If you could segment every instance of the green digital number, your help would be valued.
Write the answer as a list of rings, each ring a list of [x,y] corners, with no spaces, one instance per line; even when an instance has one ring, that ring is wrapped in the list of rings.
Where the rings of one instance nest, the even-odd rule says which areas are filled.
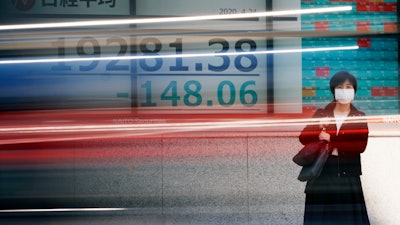
[[[226,81],[222,81],[218,86],[217,95],[218,101],[221,106],[229,106],[234,104],[236,97],[236,93],[234,85],[231,81],[225,80]],[[229,91],[229,96],[227,102],[224,98],[224,88],[227,87],[228,87]]]
[[[177,104],[180,99],[179,95],[178,97],[177,85],[177,81],[171,81],[167,87],[166,88],[161,95],[161,100],[170,100],[172,102],[172,106],[177,106]],[[168,93],[171,92],[171,93],[169,96]]]
[[[258,97],[256,91],[249,89],[246,88],[250,85],[255,85],[255,81],[248,81],[244,83],[243,83],[240,89],[240,100],[243,105],[247,106],[251,106],[257,103],[258,99]],[[250,96],[251,100],[252,101],[248,102],[247,103],[246,96]]]
[[[190,106],[199,106],[202,102],[202,97],[199,93],[200,89],[201,91],[201,86],[200,82],[193,80],[189,80],[191,81],[186,82],[184,86],[184,90],[185,90],[187,94],[185,94],[184,99],[184,101],[185,105]],[[191,95],[195,100],[196,101],[192,103],[190,100],[191,99]],[[193,87],[194,85],[194,90],[190,87]]]
[[[203,102],[203,98],[200,92],[202,88],[201,82],[194,80],[190,80],[185,82],[183,86],[185,93],[183,97],[183,101],[184,105],[192,107],[200,106]],[[224,106],[231,106],[235,104],[237,97],[236,95],[237,93],[235,85],[232,81],[224,80],[218,84],[217,89],[217,98],[219,105]],[[254,80],[250,80],[243,83],[240,87],[239,91],[239,95],[240,103],[245,106],[252,106],[256,104],[258,100],[258,96],[256,91],[249,87],[257,84]],[[178,81],[171,81],[164,89],[160,96],[160,101],[171,101],[171,106],[178,106],[178,103],[181,99],[178,92]],[[146,107],[155,107],[157,102],[153,102],[152,83],[151,81],[147,81],[141,85],[141,88],[145,89],[145,102],[141,102],[141,106]],[[207,101],[212,103],[212,100]]]

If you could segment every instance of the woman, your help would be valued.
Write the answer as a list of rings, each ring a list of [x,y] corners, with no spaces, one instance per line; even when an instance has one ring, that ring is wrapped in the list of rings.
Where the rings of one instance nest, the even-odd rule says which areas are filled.
[[[321,118],[321,122],[316,124],[311,124],[305,127],[298,138],[302,144],[320,140],[326,140],[329,144],[329,148],[332,152],[327,161],[320,176],[314,180],[308,181],[305,190],[306,196],[305,205],[304,224],[334,224],[347,225],[370,224],[368,217],[360,179],[361,171],[361,166],[360,153],[364,152],[367,144],[369,132],[367,122],[362,118],[366,115],[354,107],[351,103],[357,90],[357,81],[355,77],[347,72],[342,71],[335,74],[330,81],[330,88],[335,100],[330,103],[323,109],[317,110],[313,118]]]

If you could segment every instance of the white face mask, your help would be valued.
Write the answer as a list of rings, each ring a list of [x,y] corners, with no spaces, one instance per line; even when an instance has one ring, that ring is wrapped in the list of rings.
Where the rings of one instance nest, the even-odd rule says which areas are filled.
[[[335,97],[336,101],[342,104],[346,104],[351,103],[352,99],[353,101],[354,99],[355,92],[354,89],[335,89]]]

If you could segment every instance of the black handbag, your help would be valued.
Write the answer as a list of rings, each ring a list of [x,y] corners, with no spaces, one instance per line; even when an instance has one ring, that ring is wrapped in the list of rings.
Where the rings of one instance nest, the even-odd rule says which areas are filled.
[[[301,162],[302,166],[303,166],[298,176],[298,180],[303,181],[307,181],[312,180],[316,178],[320,175],[323,168],[330,154],[328,143],[325,141],[321,141],[316,143],[312,143],[305,146],[293,159],[296,163]],[[314,157],[314,162],[313,160],[310,164],[310,160]],[[305,151],[310,149],[310,152]],[[296,162],[295,160],[296,157]]]
[[[328,142],[324,141],[321,140],[317,142],[312,142],[305,145],[293,158],[293,160],[297,165],[302,166],[306,166],[312,164],[316,159],[322,147],[323,148],[326,144]]]

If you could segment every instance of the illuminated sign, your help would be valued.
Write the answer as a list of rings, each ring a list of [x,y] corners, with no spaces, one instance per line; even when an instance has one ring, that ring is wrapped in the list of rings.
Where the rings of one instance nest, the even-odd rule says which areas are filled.
[[[265,47],[265,40],[255,40],[250,38],[204,37],[200,38],[191,36],[175,37],[141,37],[136,41],[139,45],[138,54],[153,55],[152,59],[141,59],[137,61],[137,105],[139,109],[147,112],[151,109],[159,112],[163,109],[174,110],[192,109],[199,113],[211,113],[215,112],[234,113],[266,113],[266,89],[267,85],[266,66],[266,55],[256,55],[251,53]],[[157,58],[157,55],[173,54],[178,56],[173,58]],[[178,57],[186,54],[193,54],[194,57]],[[250,54],[235,54],[245,52]]]
[[[2,66],[3,71],[9,71],[9,76],[18,75],[8,79],[15,80],[14,85],[7,86],[7,96],[21,96],[21,92],[14,91],[27,87],[22,96],[56,96],[91,100],[123,101],[123,107],[135,106],[137,114],[152,113],[198,113],[202,114],[217,113],[237,114],[246,113],[266,114],[267,110],[267,54],[253,54],[257,51],[266,51],[266,41],[264,37],[255,37],[231,34],[212,32],[222,30],[229,32],[237,30],[265,30],[265,17],[260,18],[200,21],[162,24],[144,24],[135,26],[143,35],[125,35],[106,36],[90,35],[52,39],[39,46],[60,59],[69,58],[124,56],[145,56],[149,58],[130,60],[100,60],[65,62],[52,62],[32,64],[12,70],[6,69],[13,66]],[[265,12],[266,2],[254,1],[228,1],[220,2],[177,1],[156,3],[151,1],[136,1],[136,16],[164,15],[168,16],[195,15],[216,15],[239,14],[255,12]],[[117,0],[111,1],[56,1],[44,0],[42,1],[9,1],[15,12],[33,15],[51,15],[74,14],[82,16],[89,15],[129,15],[130,1]],[[147,29],[160,30],[191,30],[194,32],[170,35],[160,34],[146,34]],[[187,54],[199,55],[191,57],[179,57]],[[160,58],[160,56],[172,55],[172,58]],[[31,83],[28,79],[37,79],[38,82]],[[39,82],[42,89],[35,92]],[[181,11],[176,11],[177,4],[181,7]]]
[[[266,40],[249,36],[219,34],[213,31],[258,30],[264,30],[266,25],[265,18],[253,18],[253,19],[210,21],[202,21],[186,23],[177,23],[157,25],[139,25],[139,29],[175,29],[190,30],[195,33],[170,36],[140,36],[136,37],[137,54],[154,56],[154,59],[141,59],[136,62],[136,99],[137,113],[226,113],[230,114],[251,113],[267,113],[267,58],[265,54],[252,54],[256,51],[266,51]],[[202,1],[191,1],[173,0],[169,1],[137,0],[136,5],[137,16],[155,16],[221,15],[260,12],[266,11],[266,1],[214,1],[210,0]],[[158,54],[162,56],[175,54],[176,58],[157,58]],[[178,57],[192,53],[195,57]],[[239,53],[249,52],[247,54],[234,54]]]

